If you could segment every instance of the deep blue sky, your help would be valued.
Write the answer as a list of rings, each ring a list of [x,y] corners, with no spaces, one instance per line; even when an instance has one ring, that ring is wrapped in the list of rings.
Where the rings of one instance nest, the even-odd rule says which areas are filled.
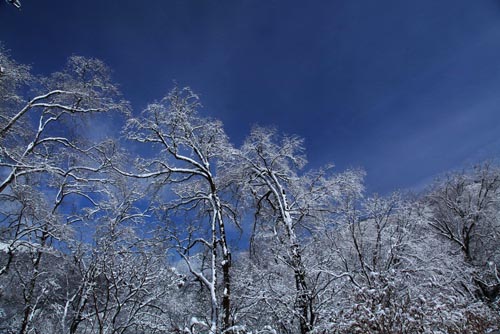
[[[297,134],[306,138],[308,158],[314,167],[333,161],[340,168],[363,167],[367,172],[367,189],[383,193],[400,188],[420,188],[438,174],[488,158],[497,158],[500,154],[500,0],[422,0],[418,1],[384,0],[277,1],[269,0],[204,0],[36,1],[23,0],[21,12],[0,0],[0,38],[17,61],[32,64],[36,72],[47,73],[59,69],[69,55],[78,54],[103,59],[114,71],[114,78],[121,86],[125,96],[138,111],[149,102],[162,97],[172,86],[173,81],[190,86],[201,95],[205,114],[221,119],[234,142],[240,143],[252,124],[274,125],[284,132]]]

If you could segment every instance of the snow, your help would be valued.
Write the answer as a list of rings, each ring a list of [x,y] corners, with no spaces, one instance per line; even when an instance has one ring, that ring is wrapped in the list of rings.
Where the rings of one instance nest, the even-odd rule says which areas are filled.
[[[194,326],[195,325],[199,325],[204,327],[208,327],[207,323],[203,321],[202,321],[197,318],[193,316],[192,318],[191,316],[190,323],[190,327]]]
[[[9,249],[14,251],[17,252],[21,252],[25,253],[30,252],[36,249],[37,250],[45,252],[43,253],[48,253],[55,254],[56,252],[55,250],[50,248],[44,247],[45,248],[40,247],[40,245],[33,243],[32,243],[25,241],[19,242],[11,241],[10,243],[0,242],[0,252],[7,252],[10,250]]]

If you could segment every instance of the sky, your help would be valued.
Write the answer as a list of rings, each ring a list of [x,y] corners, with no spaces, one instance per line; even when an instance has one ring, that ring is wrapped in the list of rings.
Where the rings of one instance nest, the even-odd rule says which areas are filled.
[[[344,0],[316,1],[238,0],[62,1],[23,1],[21,11],[0,0],[0,40],[18,62],[31,64],[35,72],[47,74],[60,69],[68,57],[74,54],[99,58],[112,67],[114,79],[137,113],[155,99],[161,99],[174,85],[189,86],[200,95],[204,107],[201,114],[222,120],[234,144],[240,144],[253,124],[277,127],[280,131],[304,137],[310,166],[314,168],[333,162],[339,170],[362,167],[367,173],[367,191],[384,194],[400,189],[420,190],[437,176],[451,170],[457,170],[486,159],[497,159],[500,154],[500,0],[426,0],[414,1],[392,0]]]

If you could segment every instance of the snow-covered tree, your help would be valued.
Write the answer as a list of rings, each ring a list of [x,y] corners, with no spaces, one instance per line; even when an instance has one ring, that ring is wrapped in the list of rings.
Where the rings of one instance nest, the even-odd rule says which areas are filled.
[[[29,69],[12,61],[3,48],[0,52],[2,72],[0,76],[1,109],[0,142],[0,171],[1,231],[0,240],[3,244],[5,259],[0,266],[0,275],[16,275],[22,287],[23,311],[19,321],[19,333],[28,333],[39,318],[43,318],[44,302],[51,292],[46,284],[53,282],[51,273],[47,266],[46,254],[55,254],[72,236],[71,220],[68,215],[71,211],[75,200],[94,204],[95,186],[108,180],[102,176],[107,160],[101,158],[101,151],[106,144],[94,142],[86,124],[96,114],[113,111],[127,112],[127,104],[120,99],[119,92],[109,79],[109,71],[101,61],[76,56],[70,58],[64,70],[47,77],[36,78],[29,73]],[[21,261],[15,260],[18,253]]]
[[[419,200],[410,201],[404,200],[397,194],[386,199],[377,196],[360,199],[357,206],[348,205],[340,217],[339,227],[325,234],[336,254],[327,264],[332,276],[337,277],[337,292],[331,307],[330,321],[326,321],[317,329],[325,332],[342,333],[455,333],[485,332],[494,322],[495,316],[484,304],[478,303],[469,292],[472,286],[468,276],[469,272],[462,260],[451,247],[434,234],[427,223],[425,216],[427,209]]]
[[[135,173],[120,171],[124,175],[151,180],[152,187],[158,191],[159,209],[167,214],[167,220],[175,222],[170,227],[173,239],[180,255],[191,272],[204,286],[210,297],[210,314],[207,324],[211,333],[219,333],[231,326],[231,270],[232,262],[227,233],[227,223],[234,220],[235,215],[229,204],[222,200],[222,191],[226,185],[221,180],[223,161],[233,150],[223,129],[221,122],[201,117],[196,113],[200,105],[196,95],[188,88],[182,89],[174,88],[164,99],[147,107],[138,118],[133,118],[128,121],[125,131],[129,139],[149,145],[148,151],[156,151],[151,159],[139,159],[138,164],[139,171]],[[167,184],[173,184],[173,188],[163,188]],[[183,222],[177,222],[176,218],[182,217]],[[222,278],[218,275],[219,267],[222,272]],[[199,266],[206,261],[207,266]]]
[[[364,193],[362,170],[335,172],[332,166],[307,170],[303,141],[300,137],[280,135],[277,130],[256,126],[238,150],[232,146],[220,121],[198,115],[199,99],[190,89],[175,89],[133,118],[102,61],[74,56],[62,71],[42,77],[32,75],[29,67],[17,63],[0,46],[0,333],[126,334],[189,334],[472,333],[487,333],[499,327],[500,170],[489,163],[464,172],[451,174],[423,195],[413,197],[396,194],[385,197]],[[125,145],[100,130],[107,115],[128,117],[123,129]],[[240,236],[239,244],[229,241]]]
[[[437,183],[433,190],[425,197],[429,208],[426,216],[428,223],[436,234],[444,240],[448,240],[452,247],[462,254],[466,265],[471,267],[473,271],[472,278],[477,287],[476,292],[480,298],[491,303],[497,307],[500,294],[500,283],[498,266],[500,265],[500,253],[499,249],[500,231],[500,222],[499,218],[500,206],[500,170],[495,166],[488,163],[474,167],[471,171],[452,174],[442,181]]]
[[[291,297],[290,292],[280,291],[274,295],[299,324],[300,333],[307,333],[313,329],[318,319],[318,308],[320,304],[319,292],[325,288],[317,284],[323,274],[319,272],[313,273],[312,267],[316,266],[314,255],[306,253],[308,244],[316,232],[331,224],[332,218],[336,211],[336,200],[340,198],[346,187],[358,193],[362,188],[361,182],[362,173],[350,171],[340,174],[334,174],[329,167],[317,171],[301,172],[306,163],[302,139],[292,136],[279,136],[274,129],[259,127],[255,127],[241,148],[240,152],[239,169],[242,188],[248,190],[254,200],[255,216],[254,238],[271,234],[270,245],[275,244],[273,254],[277,262],[287,267],[292,272],[294,290]]]

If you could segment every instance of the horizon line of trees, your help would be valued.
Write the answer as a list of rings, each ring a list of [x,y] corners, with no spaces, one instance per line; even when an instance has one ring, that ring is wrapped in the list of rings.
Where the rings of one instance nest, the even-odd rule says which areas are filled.
[[[302,137],[283,135],[272,127],[254,127],[240,147],[232,145],[219,120],[201,116],[199,97],[188,88],[173,88],[164,98],[148,105],[141,113],[133,113],[110,76],[110,70],[98,59],[73,56],[62,70],[47,76],[34,76],[28,66],[16,62],[0,46],[0,333],[120,333],[299,334],[358,333],[484,333],[498,329],[500,284],[500,167],[490,162],[444,176],[420,196],[395,193],[385,197],[365,193],[363,170],[336,171],[331,164],[318,169],[308,169]],[[94,130],[109,122],[123,122],[122,135],[116,138]]]

